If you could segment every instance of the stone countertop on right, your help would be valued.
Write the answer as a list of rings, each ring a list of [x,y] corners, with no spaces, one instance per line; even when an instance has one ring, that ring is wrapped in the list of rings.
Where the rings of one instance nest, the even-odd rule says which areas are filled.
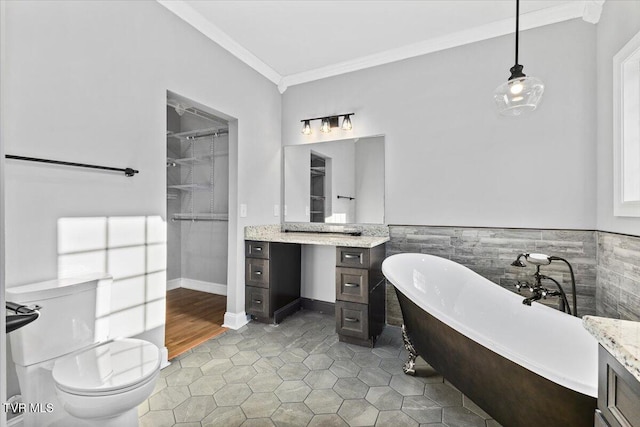
[[[584,328],[594,336],[598,342],[626,368],[640,382],[640,322],[623,320],[593,316],[584,316],[583,321]]]

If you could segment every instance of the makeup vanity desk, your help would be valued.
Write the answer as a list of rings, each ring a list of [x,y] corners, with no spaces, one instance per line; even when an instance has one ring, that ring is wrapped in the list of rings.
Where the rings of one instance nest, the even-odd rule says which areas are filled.
[[[254,320],[270,323],[279,323],[287,316],[299,310],[302,305],[301,292],[301,245],[323,245],[336,247],[335,278],[336,301],[335,306],[336,328],[340,341],[372,347],[385,325],[385,281],[380,267],[385,256],[385,243],[390,240],[387,226],[349,226],[348,231],[359,232],[363,235],[346,235],[344,226],[324,224],[306,224],[302,228],[291,225],[287,231],[281,231],[281,225],[253,226],[245,227],[245,310]]]

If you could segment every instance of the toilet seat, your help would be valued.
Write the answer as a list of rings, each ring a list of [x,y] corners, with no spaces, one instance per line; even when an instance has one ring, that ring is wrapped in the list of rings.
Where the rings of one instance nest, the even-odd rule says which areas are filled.
[[[91,348],[80,353],[62,358],[55,362],[52,374],[57,387],[61,390],[71,394],[89,396],[102,396],[122,393],[128,390],[140,387],[146,383],[155,379],[160,367],[160,352],[154,344],[143,340],[133,339],[119,339]]]

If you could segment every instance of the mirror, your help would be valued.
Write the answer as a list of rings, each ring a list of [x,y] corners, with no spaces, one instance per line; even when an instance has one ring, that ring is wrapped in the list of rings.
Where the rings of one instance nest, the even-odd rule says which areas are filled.
[[[614,128],[613,136],[614,148],[614,216],[640,216],[640,31],[614,56],[613,64]]]
[[[367,137],[289,146],[284,146],[284,222],[338,223],[353,224],[359,223],[384,224],[384,136]]]

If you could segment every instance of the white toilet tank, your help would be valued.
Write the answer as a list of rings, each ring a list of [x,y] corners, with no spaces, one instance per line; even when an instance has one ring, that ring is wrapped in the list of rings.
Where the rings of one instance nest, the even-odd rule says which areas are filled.
[[[27,366],[61,356],[106,340],[109,336],[109,318],[111,277],[102,273],[6,288],[6,300],[12,302],[28,306],[39,305],[40,316],[37,320],[9,334],[13,360],[18,366]]]

